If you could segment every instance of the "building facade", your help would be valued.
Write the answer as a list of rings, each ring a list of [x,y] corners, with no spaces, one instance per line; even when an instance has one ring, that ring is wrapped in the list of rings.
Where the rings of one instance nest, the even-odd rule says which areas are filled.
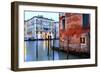
[[[65,47],[65,50],[69,49],[70,51],[83,52],[89,52],[90,50],[89,46],[90,46],[89,42],[90,44],[90,27],[89,18],[89,14],[85,14],[73,13],[60,13],[59,19],[60,29],[60,45],[61,47]]]
[[[24,33],[25,37],[36,39],[48,39],[48,37],[51,37],[51,40],[53,38],[57,38],[59,35],[58,30],[59,32],[58,26],[59,26],[58,22],[53,20],[53,19],[46,18],[42,16],[34,16],[34,17],[24,22],[26,24],[24,25],[25,31],[24,29],[25,32]],[[56,34],[56,35],[55,36],[55,34]]]

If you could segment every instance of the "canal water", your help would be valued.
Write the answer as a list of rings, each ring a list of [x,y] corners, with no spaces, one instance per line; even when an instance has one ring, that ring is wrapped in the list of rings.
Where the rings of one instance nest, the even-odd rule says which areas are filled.
[[[24,59],[26,62],[29,61],[39,61],[54,60],[59,60],[74,59],[79,59],[79,57],[77,56],[72,55],[68,55],[67,53],[55,50],[51,49],[52,46],[57,47],[59,47],[59,40],[53,40],[55,41],[51,40],[52,41],[44,40],[35,40],[33,41],[25,41],[25,55]]]

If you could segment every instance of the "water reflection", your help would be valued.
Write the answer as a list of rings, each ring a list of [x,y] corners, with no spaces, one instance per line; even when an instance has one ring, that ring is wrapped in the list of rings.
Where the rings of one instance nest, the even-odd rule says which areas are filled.
[[[40,61],[53,60],[60,60],[67,59],[67,53],[62,52],[58,51],[52,49],[53,45],[55,47],[59,47],[59,40],[50,40],[52,41],[48,40],[36,40],[32,41],[25,41],[25,61]],[[71,54],[69,58],[74,58],[78,58],[73,56],[71,57]]]

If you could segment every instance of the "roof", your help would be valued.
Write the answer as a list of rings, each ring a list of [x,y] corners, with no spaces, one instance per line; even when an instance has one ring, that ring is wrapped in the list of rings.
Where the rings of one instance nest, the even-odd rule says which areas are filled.
[[[44,17],[41,15],[38,16],[34,16],[31,18],[27,20],[24,21],[26,22],[32,20],[34,18],[40,18],[53,21],[55,20]]]

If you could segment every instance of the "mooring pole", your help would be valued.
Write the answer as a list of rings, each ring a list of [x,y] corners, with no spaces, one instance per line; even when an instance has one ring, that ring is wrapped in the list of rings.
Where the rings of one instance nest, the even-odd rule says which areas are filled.
[[[36,35],[37,35],[36,44],[36,60],[38,60],[38,34],[37,36],[38,32]]]
[[[48,51],[47,56],[48,54],[48,60],[49,58],[49,44],[50,46],[49,41],[49,35],[47,41],[48,39]]]

